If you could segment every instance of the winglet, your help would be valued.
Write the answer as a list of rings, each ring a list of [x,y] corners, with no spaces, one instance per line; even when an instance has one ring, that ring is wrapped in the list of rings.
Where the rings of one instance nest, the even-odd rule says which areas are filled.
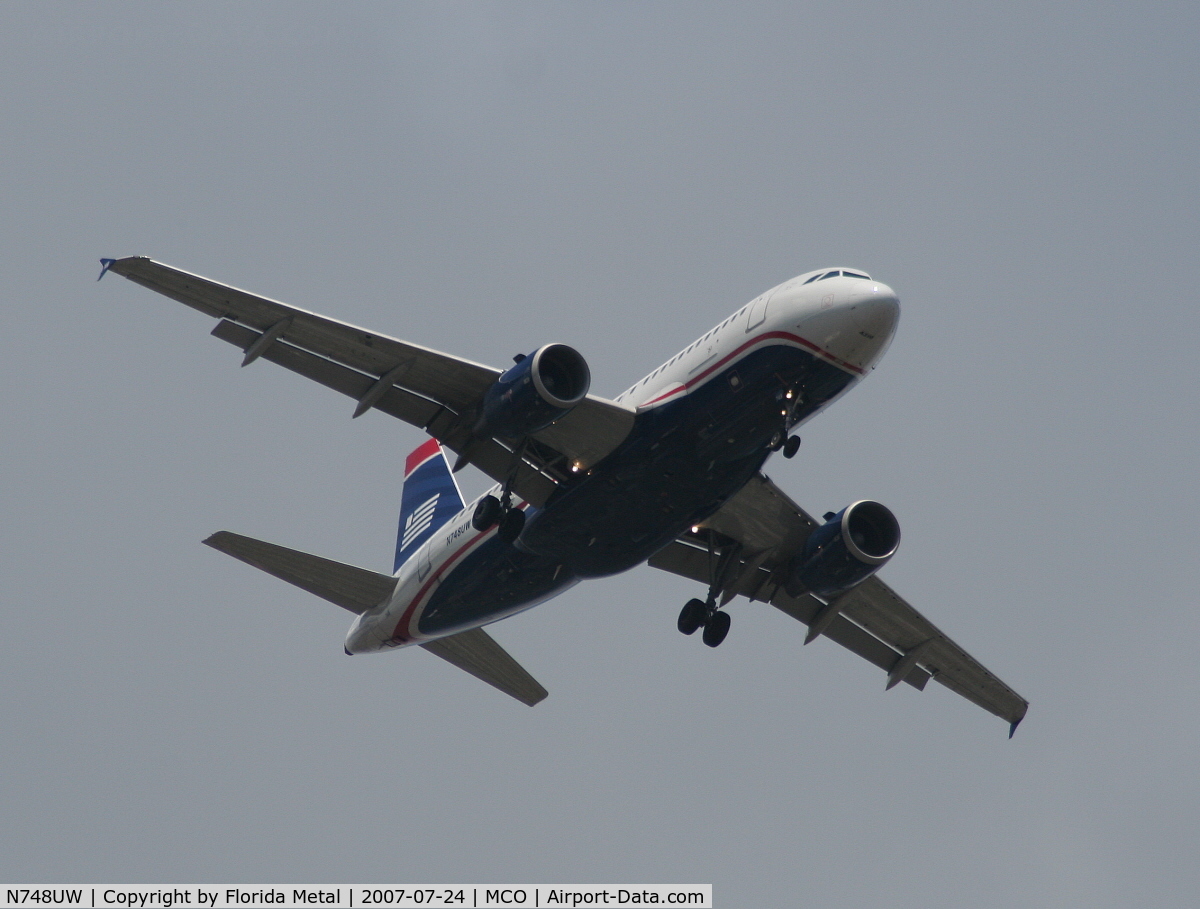
[[[118,260],[111,258],[100,258],[100,262],[102,266],[102,270],[97,280],[97,281],[101,280],[111,267]]]
[[[1023,720],[1024,716],[1021,716],[1010,724],[1009,739],[1012,738],[1017,728]]]

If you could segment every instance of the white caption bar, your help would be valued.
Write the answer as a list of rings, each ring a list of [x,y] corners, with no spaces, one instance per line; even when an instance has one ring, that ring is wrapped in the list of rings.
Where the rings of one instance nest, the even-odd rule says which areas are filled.
[[[412,907],[457,907],[461,909],[578,909],[582,907],[660,906],[712,909],[712,885],[399,885],[388,887],[369,887],[358,885],[324,886],[125,885],[121,886],[13,886],[0,884],[0,909],[47,909],[67,906],[76,909],[179,909],[298,909],[302,907],[322,907],[326,909],[408,909]]]

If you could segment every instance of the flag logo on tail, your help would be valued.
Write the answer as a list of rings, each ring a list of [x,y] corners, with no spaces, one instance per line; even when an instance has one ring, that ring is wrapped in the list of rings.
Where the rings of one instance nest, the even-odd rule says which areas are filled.
[[[437,493],[424,503],[411,515],[406,520],[400,547],[402,550],[410,543],[412,539],[426,530],[431,526],[437,502],[441,493]]]

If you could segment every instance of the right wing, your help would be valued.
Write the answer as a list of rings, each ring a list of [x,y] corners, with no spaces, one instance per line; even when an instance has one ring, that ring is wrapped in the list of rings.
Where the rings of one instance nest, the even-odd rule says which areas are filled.
[[[219,283],[143,257],[103,260],[106,269],[220,320],[212,334],[246,351],[243,366],[261,357],[357,399],[355,417],[373,407],[423,429],[497,481],[505,482],[515,459],[510,448],[496,439],[471,438],[476,410],[484,394],[500,375],[500,370],[372,332]],[[590,395],[561,419],[533,436],[517,465],[513,491],[536,506],[542,505],[573,465],[590,468],[625,439],[635,416],[631,408]]]
[[[721,593],[725,601],[737,595],[766,601],[810,627],[805,644],[823,634],[887,672],[889,689],[902,681],[920,690],[930,678],[1010,723],[1010,736],[1027,711],[1028,702],[990,672],[875,575],[829,603],[808,594],[792,598],[782,586],[783,575],[818,522],[801,509],[768,478],[760,473],[702,525],[702,533],[711,531],[738,543],[737,564],[727,574]],[[649,565],[708,584],[713,562],[702,534],[686,534],[649,559]]]

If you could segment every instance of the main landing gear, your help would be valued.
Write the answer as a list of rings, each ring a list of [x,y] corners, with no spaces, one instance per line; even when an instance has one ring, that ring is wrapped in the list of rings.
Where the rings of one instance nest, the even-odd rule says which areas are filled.
[[[717,647],[727,637],[731,624],[731,619],[729,614],[699,599],[691,599],[683,608],[678,619],[677,626],[682,633],[689,635],[703,627],[702,641],[709,647]]]
[[[721,605],[731,599],[733,594],[727,587],[736,587],[736,579],[739,563],[738,558],[741,548],[736,542],[723,537],[718,541],[718,535],[709,529],[708,534],[708,570],[710,582],[708,596],[703,600],[695,598],[686,603],[677,619],[677,627],[682,634],[690,635],[703,628],[702,640],[709,647],[718,647],[727,636],[731,625],[730,614],[721,610],[717,597],[725,590]]]
[[[499,498],[490,494],[483,497],[477,505],[472,517],[472,525],[476,531],[483,532],[498,524],[497,535],[503,542],[511,544],[518,538],[524,527],[526,518],[525,512],[512,505],[512,490],[528,439],[524,438],[512,451],[508,473]]]
[[[525,512],[511,506],[505,508],[500,499],[488,494],[478,503],[472,517],[472,526],[478,531],[485,531],[498,524],[497,536],[506,543],[513,543],[524,528],[525,520]]]

